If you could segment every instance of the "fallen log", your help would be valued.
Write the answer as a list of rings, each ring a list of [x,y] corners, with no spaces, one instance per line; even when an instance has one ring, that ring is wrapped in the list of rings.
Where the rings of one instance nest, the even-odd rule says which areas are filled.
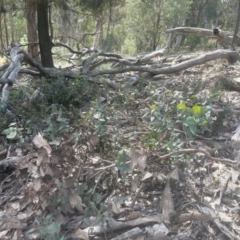
[[[201,28],[185,27],[176,27],[178,28],[168,29],[165,31],[168,33],[174,33],[172,32],[183,34],[194,34],[206,36],[215,38],[222,42],[231,46],[232,46],[233,33],[230,33],[222,30],[218,28],[213,28],[212,30],[208,29]],[[240,46],[240,39],[237,35],[236,45],[239,46]]]

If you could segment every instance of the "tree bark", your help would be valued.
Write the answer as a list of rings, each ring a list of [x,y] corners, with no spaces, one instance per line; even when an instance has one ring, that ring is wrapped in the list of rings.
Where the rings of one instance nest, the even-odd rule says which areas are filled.
[[[35,58],[38,54],[38,44],[35,44],[38,42],[37,27],[37,21],[36,17],[37,11],[37,0],[26,0],[26,11],[27,29],[27,33],[28,43],[33,43],[28,45],[28,54],[33,58]]]
[[[4,14],[0,13],[0,38],[1,46],[2,50],[6,49],[4,48],[3,37],[3,32],[2,28],[3,30],[2,25],[2,17],[3,15]]]
[[[101,31],[104,19],[104,15],[101,14],[97,19],[95,29],[96,34],[94,35],[93,46],[91,47],[96,48],[97,48],[99,44],[100,36],[102,34]]]
[[[53,61],[51,49],[52,47],[52,43],[49,35],[48,16],[48,0],[38,0],[37,3],[37,14],[38,30],[38,34],[39,42],[41,57],[41,62],[44,67],[53,67]]]
[[[5,34],[7,47],[9,46],[9,38],[7,26],[6,16],[6,12],[3,16],[4,26],[5,30]]]
[[[240,20],[240,0],[238,2],[238,12],[237,21],[236,23],[233,37],[232,42],[233,48],[234,46],[237,42],[238,38],[237,33],[238,35]]]

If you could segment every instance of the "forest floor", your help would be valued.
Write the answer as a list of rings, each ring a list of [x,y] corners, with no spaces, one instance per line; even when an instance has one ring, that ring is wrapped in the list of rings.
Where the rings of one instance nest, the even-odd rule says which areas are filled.
[[[234,132],[239,125],[240,101],[240,92],[226,90],[220,80],[222,76],[229,75],[238,76],[240,64],[229,66],[226,60],[217,60],[203,65],[191,68],[176,74],[163,75],[161,80],[153,81],[143,78],[134,86],[129,85],[132,74],[121,74],[114,76],[107,76],[119,86],[119,90],[113,90],[103,86],[86,83],[71,82],[63,80],[46,93],[44,90],[49,89],[51,84],[42,80],[24,75],[19,76],[19,81],[25,81],[29,91],[34,91],[38,86],[41,93],[35,102],[30,102],[18,88],[14,86],[11,94],[9,110],[0,120],[0,239],[116,239],[240,239],[240,204],[239,165],[240,160],[238,136],[232,139]],[[79,83],[86,92],[74,95]],[[67,92],[60,92],[63,82],[68,86]],[[74,98],[68,98],[73,91]]]

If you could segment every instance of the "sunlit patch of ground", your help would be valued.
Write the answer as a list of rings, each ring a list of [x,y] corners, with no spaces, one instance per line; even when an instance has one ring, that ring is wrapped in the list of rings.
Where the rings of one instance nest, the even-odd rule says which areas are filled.
[[[7,59],[5,58],[0,57],[0,66],[7,63]]]

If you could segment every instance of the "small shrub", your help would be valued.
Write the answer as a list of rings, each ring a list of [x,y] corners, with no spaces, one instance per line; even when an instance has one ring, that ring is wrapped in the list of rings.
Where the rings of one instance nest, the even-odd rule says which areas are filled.
[[[74,107],[81,107],[86,101],[90,101],[95,95],[94,85],[91,83],[90,85],[86,78],[80,78],[80,77],[73,80],[68,80],[61,76],[59,77],[53,81],[48,81],[44,78],[42,83],[41,92],[43,93],[48,105],[55,104],[61,105],[65,107],[69,107],[71,105]]]

